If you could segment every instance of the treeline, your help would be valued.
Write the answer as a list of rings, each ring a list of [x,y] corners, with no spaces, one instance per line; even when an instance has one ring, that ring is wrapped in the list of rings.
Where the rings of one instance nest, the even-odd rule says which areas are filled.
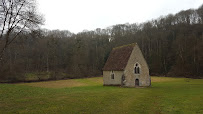
[[[119,46],[137,42],[144,56],[148,63],[150,70],[150,75],[164,75],[176,77],[182,77],[203,78],[203,5],[196,9],[191,9],[184,11],[182,11],[174,15],[170,14],[141,24],[133,23],[135,24],[122,24],[111,26],[105,29],[98,28],[93,31],[84,31],[77,34],[74,34],[69,31],[49,30],[39,30],[21,34],[10,46],[5,53],[3,61],[1,62],[0,75],[0,80],[11,80],[15,81],[38,80],[73,78],[77,78],[102,75],[102,68],[104,65],[112,48]]]

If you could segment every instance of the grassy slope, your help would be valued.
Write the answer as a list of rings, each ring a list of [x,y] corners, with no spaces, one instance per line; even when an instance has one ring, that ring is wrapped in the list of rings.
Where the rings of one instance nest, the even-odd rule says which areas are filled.
[[[42,82],[33,83],[15,84],[0,84],[0,113],[4,114],[5,113],[97,113],[152,113],[156,114],[161,113],[203,113],[203,79],[194,79],[157,77],[152,77],[152,87],[148,88],[124,88],[116,87],[102,86],[102,77],[98,78],[80,79],[58,81]]]

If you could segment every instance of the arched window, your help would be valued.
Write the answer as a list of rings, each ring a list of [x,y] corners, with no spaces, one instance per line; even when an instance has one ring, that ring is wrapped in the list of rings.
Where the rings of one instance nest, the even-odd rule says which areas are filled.
[[[136,69],[138,68],[134,67],[134,73],[137,74],[137,70]]]
[[[140,74],[140,69],[141,68],[137,67],[137,73]]]
[[[136,74],[140,74],[140,65],[137,63],[136,62],[134,69],[134,73]]]
[[[114,73],[115,72],[111,71],[111,79],[114,79]]]

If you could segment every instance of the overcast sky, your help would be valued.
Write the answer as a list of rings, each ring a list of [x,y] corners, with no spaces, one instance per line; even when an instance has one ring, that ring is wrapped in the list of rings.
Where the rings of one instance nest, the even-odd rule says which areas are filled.
[[[203,5],[203,0],[37,0],[39,12],[44,15],[46,21],[44,26],[41,26],[44,28],[54,30],[52,29],[67,30],[76,33],[80,32],[84,30],[93,30],[97,28],[105,28],[109,26],[117,24],[132,23],[139,23],[144,22],[148,20],[155,19],[162,15],[166,15],[170,13],[174,14],[182,10],[193,8],[198,8],[202,3]]]

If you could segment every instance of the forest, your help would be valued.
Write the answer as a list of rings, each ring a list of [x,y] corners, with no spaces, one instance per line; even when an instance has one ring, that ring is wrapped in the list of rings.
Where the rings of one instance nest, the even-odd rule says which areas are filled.
[[[198,9],[190,9],[181,11],[175,14],[169,14],[143,23],[123,24],[113,25],[104,29],[98,28],[92,31],[85,30],[76,34],[66,30],[57,30],[37,29],[30,31],[23,31],[4,51],[0,63],[0,78],[1,82],[35,81],[46,80],[66,79],[71,78],[78,78],[100,76],[102,75],[102,69],[113,47],[130,44],[136,42],[139,46],[147,62],[150,69],[150,75],[155,76],[183,77],[196,78],[203,78],[203,4]],[[4,49],[4,41],[6,41],[6,34],[2,36],[0,44],[0,49]],[[9,35],[15,36],[15,31]]]

